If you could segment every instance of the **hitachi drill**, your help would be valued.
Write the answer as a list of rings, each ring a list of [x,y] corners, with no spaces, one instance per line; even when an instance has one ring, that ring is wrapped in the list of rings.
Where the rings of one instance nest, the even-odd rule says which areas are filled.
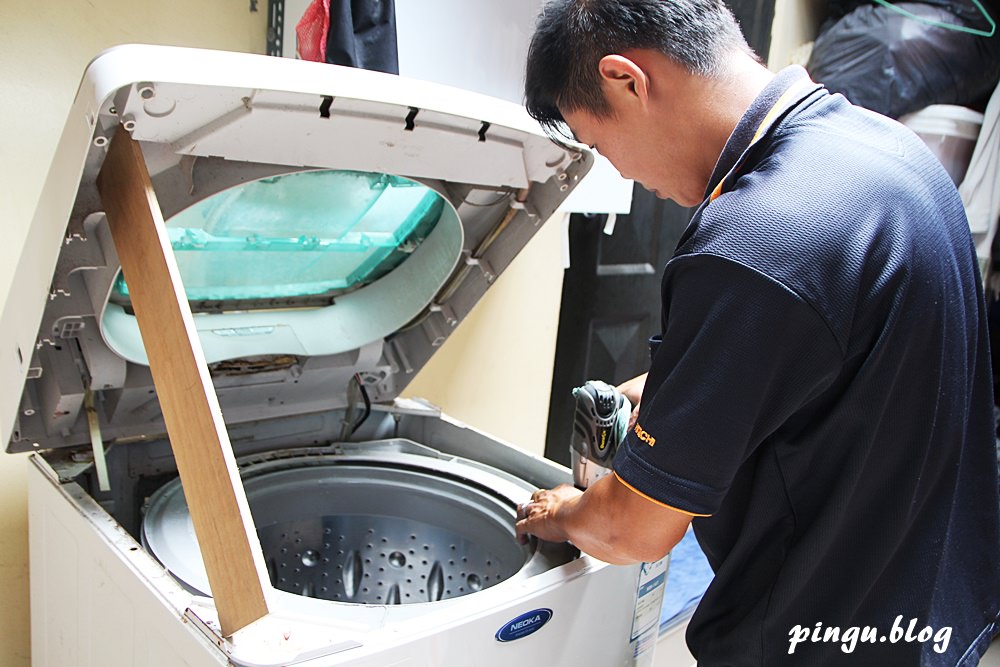
[[[629,401],[615,388],[600,380],[591,380],[581,387],[573,389],[576,406],[570,449],[574,483],[578,488],[583,489],[610,472],[614,454],[626,435],[632,407]]]

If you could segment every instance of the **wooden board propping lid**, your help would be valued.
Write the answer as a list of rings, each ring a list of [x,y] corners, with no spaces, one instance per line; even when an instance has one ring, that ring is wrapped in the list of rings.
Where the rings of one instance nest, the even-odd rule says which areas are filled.
[[[224,635],[229,636],[268,613],[265,593],[270,587],[260,546],[214,387],[211,381],[161,213],[140,146],[120,127],[112,140],[97,183],[148,356],[154,382]]]

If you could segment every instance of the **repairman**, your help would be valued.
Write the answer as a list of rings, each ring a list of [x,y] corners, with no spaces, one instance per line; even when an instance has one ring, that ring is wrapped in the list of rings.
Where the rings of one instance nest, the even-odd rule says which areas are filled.
[[[1000,517],[991,371],[983,291],[963,205],[946,172],[917,137],[896,123],[830,94],[796,66],[772,75],[751,52],[723,0],[556,0],[545,5],[530,47],[526,73],[526,107],[552,135],[576,138],[606,156],[621,172],[660,196],[697,209],[662,277],[662,332],[653,338],[650,371],[623,389],[641,410],[614,462],[614,471],[581,493],[570,486],[538,491],[522,510],[516,531],[549,540],[568,540],[589,554],[614,563],[657,560],[671,550],[691,524],[716,574],[688,627],[687,642],[699,665],[976,665],[1000,625]]]

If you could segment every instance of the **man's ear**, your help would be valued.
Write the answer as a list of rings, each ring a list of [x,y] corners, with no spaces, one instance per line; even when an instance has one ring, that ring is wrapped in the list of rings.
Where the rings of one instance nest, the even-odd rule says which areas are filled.
[[[598,64],[598,69],[601,76],[606,95],[614,106],[615,101],[641,102],[644,106],[648,100],[649,92],[649,83],[647,74],[641,67],[632,60],[619,54],[610,54],[601,58]]]

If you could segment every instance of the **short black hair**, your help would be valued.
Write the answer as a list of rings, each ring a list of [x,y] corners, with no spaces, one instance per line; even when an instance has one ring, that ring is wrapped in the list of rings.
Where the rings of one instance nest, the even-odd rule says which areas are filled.
[[[598,63],[605,55],[622,52],[629,49],[648,49],[658,51],[695,74],[710,77],[720,74],[727,54],[735,49],[752,54],[735,18],[723,0],[549,0],[542,8],[528,52],[525,79],[525,105],[529,114],[557,141],[560,136],[571,138],[559,108],[585,111],[599,117],[608,116],[610,109],[601,87]]]

